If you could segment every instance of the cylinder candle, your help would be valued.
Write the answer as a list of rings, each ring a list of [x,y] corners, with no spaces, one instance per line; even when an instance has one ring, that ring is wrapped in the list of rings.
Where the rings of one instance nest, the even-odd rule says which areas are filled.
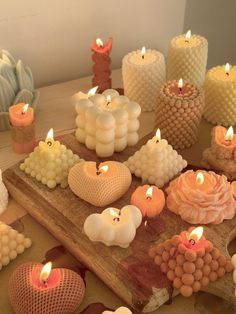
[[[236,97],[236,66],[231,67],[227,63],[226,65],[214,67],[207,72],[206,79],[204,84],[205,98],[206,106],[203,114],[206,119],[213,124],[216,124],[226,126],[236,125],[236,113],[235,109]]]
[[[205,103],[204,98],[204,93],[202,89],[181,79],[178,81],[168,81],[161,86],[158,101],[158,105],[156,109],[156,113],[155,126],[161,128],[163,137],[167,139],[170,144],[176,149],[183,149],[192,146],[197,140],[199,127]]]
[[[19,153],[17,154],[30,153],[34,149],[35,145],[35,139],[34,116],[34,110],[28,104],[20,103],[21,104],[14,105],[9,108],[9,117],[11,129],[12,143],[14,152]]]
[[[143,49],[131,52],[124,57],[122,63],[122,71],[124,90],[125,95],[130,99],[139,103],[142,109],[142,112],[148,111],[152,111],[156,108],[157,104],[157,100],[160,86],[165,80],[166,75],[165,70],[165,63],[164,56],[158,51],[149,49],[146,51],[144,46]]]
[[[110,55],[112,47],[112,38],[110,37],[107,43],[103,45],[102,39],[98,38],[92,43],[92,47],[91,48],[93,52],[92,59],[94,62],[93,71],[94,75],[92,81],[93,86],[97,86],[99,87],[99,91],[103,91],[107,89],[111,88],[112,83],[110,75],[111,75],[110,66],[111,60]]]
[[[208,49],[208,44],[207,40],[203,37],[198,35],[191,35],[191,31],[188,31],[186,34],[180,35],[173,38],[170,43],[169,48],[167,62],[167,80],[177,80],[182,77],[183,79],[188,81],[198,86],[202,86],[204,82],[206,70]]]

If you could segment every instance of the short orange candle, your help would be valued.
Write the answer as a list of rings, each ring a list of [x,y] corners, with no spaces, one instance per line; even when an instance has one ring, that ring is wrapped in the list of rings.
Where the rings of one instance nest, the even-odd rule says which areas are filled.
[[[10,122],[12,125],[13,126],[23,127],[24,126],[28,126],[33,123],[34,119],[34,112],[33,108],[29,107],[24,103],[19,103],[19,104],[11,106],[9,109],[9,116]]]
[[[140,210],[142,213],[143,217],[147,216],[148,217],[153,217],[160,214],[160,213],[163,209],[165,205],[165,199],[164,192],[160,189],[159,189],[155,186],[143,185],[145,186],[139,186],[132,195],[131,198],[131,204],[137,206]]]

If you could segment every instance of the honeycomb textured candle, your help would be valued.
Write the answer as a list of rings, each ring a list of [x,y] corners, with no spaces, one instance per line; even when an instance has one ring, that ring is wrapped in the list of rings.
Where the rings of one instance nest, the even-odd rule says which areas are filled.
[[[208,48],[208,44],[207,40],[203,37],[198,35],[192,35],[187,41],[185,35],[185,34],[174,37],[171,41],[169,47],[167,62],[167,80],[178,80],[181,78],[201,87],[203,85],[205,77],[207,60]]]
[[[165,81],[166,74],[165,69],[165,63],[164,56],[160,52],[153,50],[148,49],[143,59],[140,50],[131,52],[124,57],[122,63],[122,72],[124,88],[124,92],[126,96],[133,101],[137,102],[141,107],[143,112],[148,111],[152,111],[156,108],[157,104],[157,100],[161,84]]]
[[[236,70],[236,66],[232,67],[227,75],[225,70],[225,66],[218,66],[213,68],[208,71],[204,85],[205,96],[205,100],[206,104],[203,116],[211,123],[226,126],[236,125]]]
[[[178,81],[169,81],[161,86],[160,92],[158,100],[158,105],[155,112],[156,116],[155,123],[156,127],[160,128],[162,132],[162,136],[167,139],[170,144],[176,149],[183,149],[192,146],[197,140],[199,127],[205,103],[203,90],[192,84],[185,82],[181,92],[178,88]]]

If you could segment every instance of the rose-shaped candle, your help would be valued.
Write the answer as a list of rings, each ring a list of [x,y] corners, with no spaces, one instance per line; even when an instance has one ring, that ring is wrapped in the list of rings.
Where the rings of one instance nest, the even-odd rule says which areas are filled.
[[[167,205],[168,209],[181,216],[182,219],[192,224],[206,224],[210,223],[217,224],[221,223],[225,219],[231,219],[234,217],[236,209],[236,203],[233,196],[233,192],[230,184],[224,175],[218,175],[214,172],[200,171],[194,172],[193,170],[189,170],[181,175],[170,183],[169,187],[166,189],[167,195]]]

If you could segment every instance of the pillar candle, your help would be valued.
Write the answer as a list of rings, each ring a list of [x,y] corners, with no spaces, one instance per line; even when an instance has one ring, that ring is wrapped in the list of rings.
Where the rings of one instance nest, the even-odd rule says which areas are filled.
[[[103,91],[111,87],[112,82],[110,77],[111,73],[110,68],[111,60],[110,55],[112,47],[112,39],[110,36],[107,43],[103,44],[102,40],[98,38],[92,43],[92,47],[91,48],[93,52],[92,59],[94,62],[93,71],[94,75],[92,81],[93,86],[97,86],[99,87],[99,91]]]
[[[202,89],[186,81],[180,80],[178,81],[168,81],[161,86],[158,101],[158,105],[155,113],[156,117],[155,122],[155,126],[160,128],[162,130],[162,134],[175,149],[181,149],[188,148],[194,144],[197,140],[200,123],[205,103],[204,98],[204,93]]]
[[[14,105],[9,108],[9,117],[11,129],[12,143],[14,152],[19,153],[17,154],[30,153],[34,149],[35,145],[35,140],[34,117],[34,112],[33,108],[29,107],[28,108],[28,104],[20,103],[21,104]]]
[[[208,46],[208,42],[204,37],[197,35],[191,35],[191,31],[189,31],[185,34],[179,35],[173,38],[170,43],[168,52],[167,63],[167,80],[178,80],[180,77],[198,86],[202,86],[204,82],[207,62]]]
[[[235,109],[236,97],[236,66],[231,67],[227,63],[226,65],[214,67],[208,71],[206,77],[204,85],[205,97],[206,104],[204,112],[204,116],[210,123],[215,124],[226,126],[236,125],[236,113]]]
[[[157,104],[157,100],[160,86],[165,80],[166,73],[165,72],[165,62],[164,57],[159,51],[148,49],[147,52],[143,46],[142,51],[138,50],[127,54],[123,59],[122,64],[122,71],[124,90],[125,95],[134,101],[140,104],[142,112],[148,111],[152,111],[156,108]]]

